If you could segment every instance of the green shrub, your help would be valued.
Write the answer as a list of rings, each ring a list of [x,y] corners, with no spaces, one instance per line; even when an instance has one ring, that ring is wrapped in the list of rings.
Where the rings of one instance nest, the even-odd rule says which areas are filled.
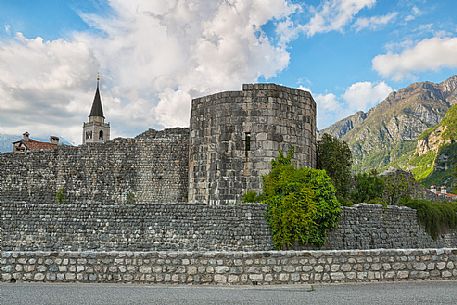
[[[325,170],[332,180],[333,185],[335,186],[338,199],[344,198],[348,198],[351,186],[352,178],[351,172],[352,162],[352,153],[347,143],[328,134],[324,133],[317,144],[317,168]]]
[[[65,193],[64,188],[60,188],[56,191],[55,196],[56,203],[60,204],[64,203],[65,199]]]
[[[372,200],[383,196],[384,188],[384,180],[380,177],[379,177],[375,171],[371,171],[373,172],[367,173],[357,174],[354,178],[354,187],[351,193],[351,198],[353,202],[360,203],[368,203]]]
[[[383,207],[387,207],[387,202],[381,198],[377,197],[375,198],[373,198],[367,201],[366,203],[371,204],[379,204],[385,206]]]
[[[261,196],[257,194],[258,193],[252,190],[248,190],[244,195],[243,193],[242,201],[245,203],[258,203],[262,201]]]
[[[425,200],[405,200],[401,200],[401,204],[417,210],[417,213],[419,221],[424,227],[427,232],[435,239],[439,236],[446,233],[451,229],[457,229],[457,203],[434,202]]]
[[[293,151],[292,149],[285,158],[280,151],[278,158],[272,161],[272,171],[264,177],[263,202],[268,205],[268,221],[271,227],[273,243],[277,249],[289,249],[295,246],[309,244],[321,246],[325,242],[327,231],[336,226],[341,209],[340,204],[335,195],[335,189],[329,177],[325,171],[306,167],[296,169],[291,163]]]

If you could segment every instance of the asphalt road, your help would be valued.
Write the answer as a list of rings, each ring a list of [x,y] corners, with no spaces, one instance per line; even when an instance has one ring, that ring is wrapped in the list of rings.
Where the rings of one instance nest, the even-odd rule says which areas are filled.
[[[315,305],[326,304],[336,304],[365,305],[369,304],[384,305],[423,305],[427,304],[440,305],[457,305],[457,281],[425,281],[418,282],[355,284],[327,285],[308,286],[216,287],[194,286],[159,286],[116,284],[57,284],[35,283],[0,283],[0,305],[7,305],[60,305],[64,304],[81,305],[115,305],[126,304],[130,305],[181,304],[260,304],[264,305],[291,304],[311,304]]]

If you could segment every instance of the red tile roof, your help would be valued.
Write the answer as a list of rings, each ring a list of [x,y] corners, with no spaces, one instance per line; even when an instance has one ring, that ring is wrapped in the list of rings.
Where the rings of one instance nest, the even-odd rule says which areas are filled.
[[[57,144],[53,144],[48,142],[44,142],[33,140],[29,140],[27,141],[21,140],[22,143],[26,145],[27,149],[30,151],[45,151],[54,150],[57,146]]]

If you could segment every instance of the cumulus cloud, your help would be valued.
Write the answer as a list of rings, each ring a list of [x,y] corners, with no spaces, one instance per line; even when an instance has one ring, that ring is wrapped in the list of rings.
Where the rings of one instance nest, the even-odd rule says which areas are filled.
[[[15,39],[3,43],[0,49],[0,95],[2,99],[0,103],[0,128],[2,133],[20,134],[26,130],[33,134],[57,134],[68,135],[72,138],[76,137],[75,125],[67,123],[77,120],[80,126],[82,117],[86,117],[81,110],[81,103],[85,101],[89,103],[86,107],[90,107],[90,101],[93,94],[89,89],[93,83],[89,84],[88,80],[95,75],[99,67],[97,61],[88,46],[79,42],[67,42],[63,40],[45,41],[40,38],[28,39],[19,33]]]
[[[435,71],[447,67],[453,68],[457,67],[457,38],[440,38],[437,37],[429,39],[425,39],[410,47],[404,49],[399,53],[388,52],[387,54],[379,55],[373,58],[372,62],[372,66],[381,76],[391,78],[395,80],[399,80],[414,76],[414,73],[425,71]]]
[[[319,128],[327,127],[332,123],[358,111],[367,111],[386,98],[393,89],[384,82],[374,83],[366,81],[367,82],[357,82],[348,87],[340,97],[332,93],[320,94],[315,94],[314,97],[318,106],[318,116]]]
[[[356,14],[363,9],[372,7],[376,2],[376,0],[329,0],[324,2],[320,9],[316,10],[308,24],[303,27],[308,36],[312,36],[318,33],[336,30],[342,30],[347,24],[351,22]]]
[[[316,7],[311,6],[309,10],[311,17],[308,23],[302,24],[298,24],[288,17],[278,22],[276,30],[280,40],[280,44],[284,45],[296,38],[302,33],[309,37],[311,37],[319,33],[324,33],[332,31],[341,31],[352,22],[354,18],[359,12],[365,8],[370,8],[374,6],[377,0],[324,0],[320,6]],[[303,11],[299,8],[294,8],[298,11]]]
[[[227,0],[209,1],[197,0],[189,1],[111,0],[109,4],[113,13],[108,16],[82,14],[83,19],[102,35],[79,32],[66,39],[47,41],[40,38],[27,38],[19,34],[15,39],[0,42],[0,93],[3,99],[0,105],[0,132],[21,133],[26,129],[33,133],[68,135],[74,141],[80,143],[81,124],[87,117],[93,96],[97,71],[102,73],[102,93],[105,115],[112,124],[112,136],[131,136],[149,127],[188,126],[191,98],[222,90],[239,89],[242,82],[254,82],[261,76],[268,78],[273,76],[289,64],[289,55],[285,45],[276,45],[267,38],[261,27],[271,20],[284,20],[298,8],[285,0]]]
[[[397,13],[389,13],[389,14],[378,16],[374,16],[366,18],[366,17],[357,18],[353,26],[357,32],[367,28],[371,30],[375,30],[389,23],[394,20],[397,15]]]
[[[316,102],[317,106],[317,121],[319,129],[327,126],[334,122],[335,122],[342,110],[342,105],[335,94],[331,93],[324,94],[314,94],[313,96]]]
[[[362,110],[362,111],[366,111],[377,104],[388,96],[388,94],[394,90],[383,81],[376,84],[369,82],[358,82],[353,84],[348,88],[345,91],[342,97],[346,102],[349,109],[354,112]]]
[[[422,14],[421,10],[416,6],[413,6],[411,10],[410,14],[409,14],[405,17],[405,21],[407,22],[412,21]]]

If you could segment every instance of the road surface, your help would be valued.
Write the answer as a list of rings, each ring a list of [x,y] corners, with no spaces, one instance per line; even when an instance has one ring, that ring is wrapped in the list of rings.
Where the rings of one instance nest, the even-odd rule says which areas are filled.
[[[252,286],[246,287],[172,286],[117,284],[93,284],[71,283],[54,284],[42,283],[0,283],[0,305],[59,305],[63,304],[82,305],[154,305],[158,304],[163,305],[185,304],[194,305],[207,304],[211,305],[222,304],[253,304],[257,305],[300,304],[326,305],[331,304],[365,305],[369,304],[384,305],[457,305],[457,281],[422,281],[417,282],[383,283],[357,284],[285,286]]]

